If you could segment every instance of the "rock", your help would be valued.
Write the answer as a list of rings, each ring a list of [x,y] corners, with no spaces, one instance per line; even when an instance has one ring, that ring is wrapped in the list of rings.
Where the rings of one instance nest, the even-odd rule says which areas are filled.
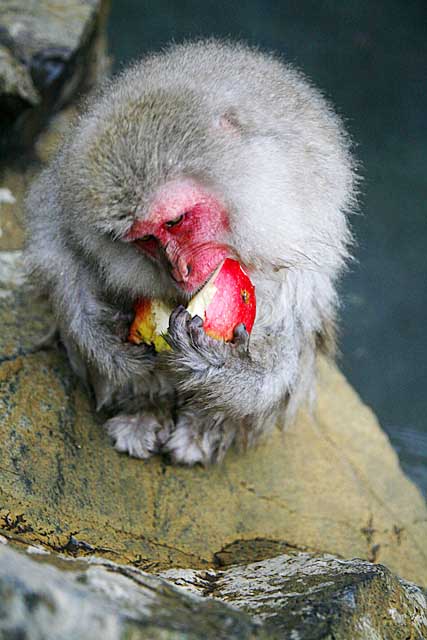
[[[0,172],[0,176],[3,172],[2,186],[0,190],[0,251],[7,250],[16,250],[22,247],[24,239],[24,235],[22,225],[22,203],[28,181],[25,173],[6,171]]]
[[[163,580],[128,568],[115,565],[68,566],[66,571],[34,562],[0,545],[0,639],[9,640],[21,638],[28,640],[89,640],[100,638],[107,640],[178,640],[182,639],[201,640],[250,640],[271,638],[249,615],[214,600],[205,600],[198,596],[189,595]]]
[[[397,579],[386,567],[359,560],[344,561],[332,556],[314,557],[306,553],[300,553],[293,557],[284,555],[257,563],[233,567],[223,572],[215,571],[204,572],[187,570],[170,570],[161,575],[190,593],[211,596],[248,613],[275,637],[288,638],[292,640],[316,639],[381,640],[406,640],[411,637],[421,640],[427,637],[427,609],[426,594],[413,584]]]
[[[0,10],[0,150],[3,154],[0,166],[0,250],[16,250],[21,248],[24,240],[24,231],[22,225],[22,212],[24,197],[29,185],[36,175],[48,162],[77,112],[76,105],[70,105],[52,117],[52,113],[77,94],[89,90],[105,75],[108,65],[104,28],[108,2],[104,0],[70,0],[58,4],[49,0],[31,2],[4,0]],[[13,147],[32,144],[25,154],[14,152]],[[49,116],[51,120],[48,128],[39,132]]]
[[[114,451],[87,392],[74,377],[63,353],[58,348],[37,352],[34,344],[49,328],[49,313],[45,302],[35,300],[30,288],[7,282],[11,268],[4,270],[0,303],[0,533],[10,539],[80,556],[91,553],[153,571],[177,567],[199,568],[248,562],[296,551],[327,552],[347,559],[356,556],[385,564],[398,574],[422,585],[427,584],[427,551],[423,541],[427,536],[427,508],[420,494],[399,468],[397,457],[370,410],[364,405],[334,366],[321,359],[318,406],[314,417],[302,410],[295,425],[284,434],[276,432],[257,448],[242,455],[231,451],[222,465],[205,469],[174,467],[157,457],[145,463]],[[17,252],[8,260],[20,259]]]
[[[52,111],[66,103],[75,93],[84,91],[93,84],[106,67],[105,38],[103,31],[107,10],[107,0],[69,0],[62,2],[47,0],[2,0],[0,14],[0,119],[2,126],[0,133],[0,144],[6,147],[11,144],[18,146],[30,144]]]
[[[42,562],[34,562],[0,544],[0,638],[25,638],[29,640],[84,640],[93,638],[146,640],[190,638],[194,640],[222,639],[317,640],[407,640],[421,640],[427,636],[427,607],[424,593],[415,585],[398,580],[385,567],[357,560],[343,561],[333,557],[314,558],[308,554],[299,554],[295,557],[282,555],[273,559],[223,571],[201,571],[181,570],[169,571],[162,577],[155,577],[136,569],[92,558],[90,563],[63,560],[49,555],[38,556]],[[33,554],[38,549],[28,548]]]
[[[19,113],[26,108],[36,107],[40,102],[40,97],[32,82],[30,73],[27,67],[21,62],[13,56],[11,52],[4,46],[0,44],[0,98],[3,104],[3,117],[5,117],[4,111],[7,109],[10,114],[10,118],[14,118],[14,114]]]

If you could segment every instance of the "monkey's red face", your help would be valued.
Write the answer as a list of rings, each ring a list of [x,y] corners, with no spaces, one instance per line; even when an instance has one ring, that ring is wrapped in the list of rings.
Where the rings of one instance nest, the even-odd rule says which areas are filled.
[[[222,260],[229,256],[230,250],[224,243],[228,229],[228,217],[224,207],[213,195],[191,180],[182,180],[168,184],[159,191],[147,219],[135,221],[124,239],[135,243],[137,247],[156,261],[167,266],[173,279],[186,293],[191,294],[204,284]]]

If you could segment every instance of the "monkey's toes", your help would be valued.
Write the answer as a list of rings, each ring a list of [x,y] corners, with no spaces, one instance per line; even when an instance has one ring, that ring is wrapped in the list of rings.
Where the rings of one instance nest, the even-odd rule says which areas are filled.
[[[170,437],[163,448],[163,452],[168,454],[174,463],[192,466],[198,464],[205,466],[221,461],[234,440],[235,432],[228,424],[224,429],[224,415],[219,413],[213,416],[202,416],[188,409],[178,415],[176,426]]]
[[[140,413],[133,415],[122,414],[108,420],[104,425],[108,433],[113,440],[116,451],[128,453],[130,456],[142,459],[147,459],[152,455],[160,452],[164,444],[167,440],[173,427],[173,423],[172,419],[168,419],[161,422],[155,414],[145,413]]]
[[[198,464],[207,465],[211,460],[211,452],[210,448],[204,440],[203,437],[191,432],[187,426],[178,426],[165,445],[163,451],[164,453],[168,453],[173,463],[192,466]]]

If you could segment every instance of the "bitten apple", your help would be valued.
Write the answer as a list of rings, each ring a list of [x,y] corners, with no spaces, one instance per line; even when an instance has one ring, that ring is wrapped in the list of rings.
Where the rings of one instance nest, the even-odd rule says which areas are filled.
[[[255,288],[250,279],[240,264],[235,260],[227,258],[219,266],[205,285],[188,304],[187,309],[192,316],[198,315],[203,321],[203,327],[207,335],[219,340],[229,341],[233,339],[234,330],[238,324],[243,323],[250,334],[254,323],[256,312]],[[163,336],[167,333],[170,315],[174,309],[159,300],[140,299],[135,306],[135,317],[130,329],[128,340],[138,345],[142,342],[154,345],[156,351],[163,351],[170,348]]]
[[[206,333],[213,338],[228,341],[233,339],[234,330],[238,324],[243,323],[250,334],[254,323],[256,311],[255,287],[239,262],[228,257],[217,269],[203,288],[190,302],[187,308],[192,316],[198,315],[203,321],[203,327]]]

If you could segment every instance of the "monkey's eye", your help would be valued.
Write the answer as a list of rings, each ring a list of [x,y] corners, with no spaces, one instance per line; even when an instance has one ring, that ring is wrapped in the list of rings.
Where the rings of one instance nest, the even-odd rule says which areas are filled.
[[[151,234],[147,234],[139,238],[138,239],[139,242],[148,242],[156,238]]]
[[[165,223],[165,227],[170,228],[175,227],[180,224],[183,220],[186,214],[184,213],[177,218],[166,222]]]

